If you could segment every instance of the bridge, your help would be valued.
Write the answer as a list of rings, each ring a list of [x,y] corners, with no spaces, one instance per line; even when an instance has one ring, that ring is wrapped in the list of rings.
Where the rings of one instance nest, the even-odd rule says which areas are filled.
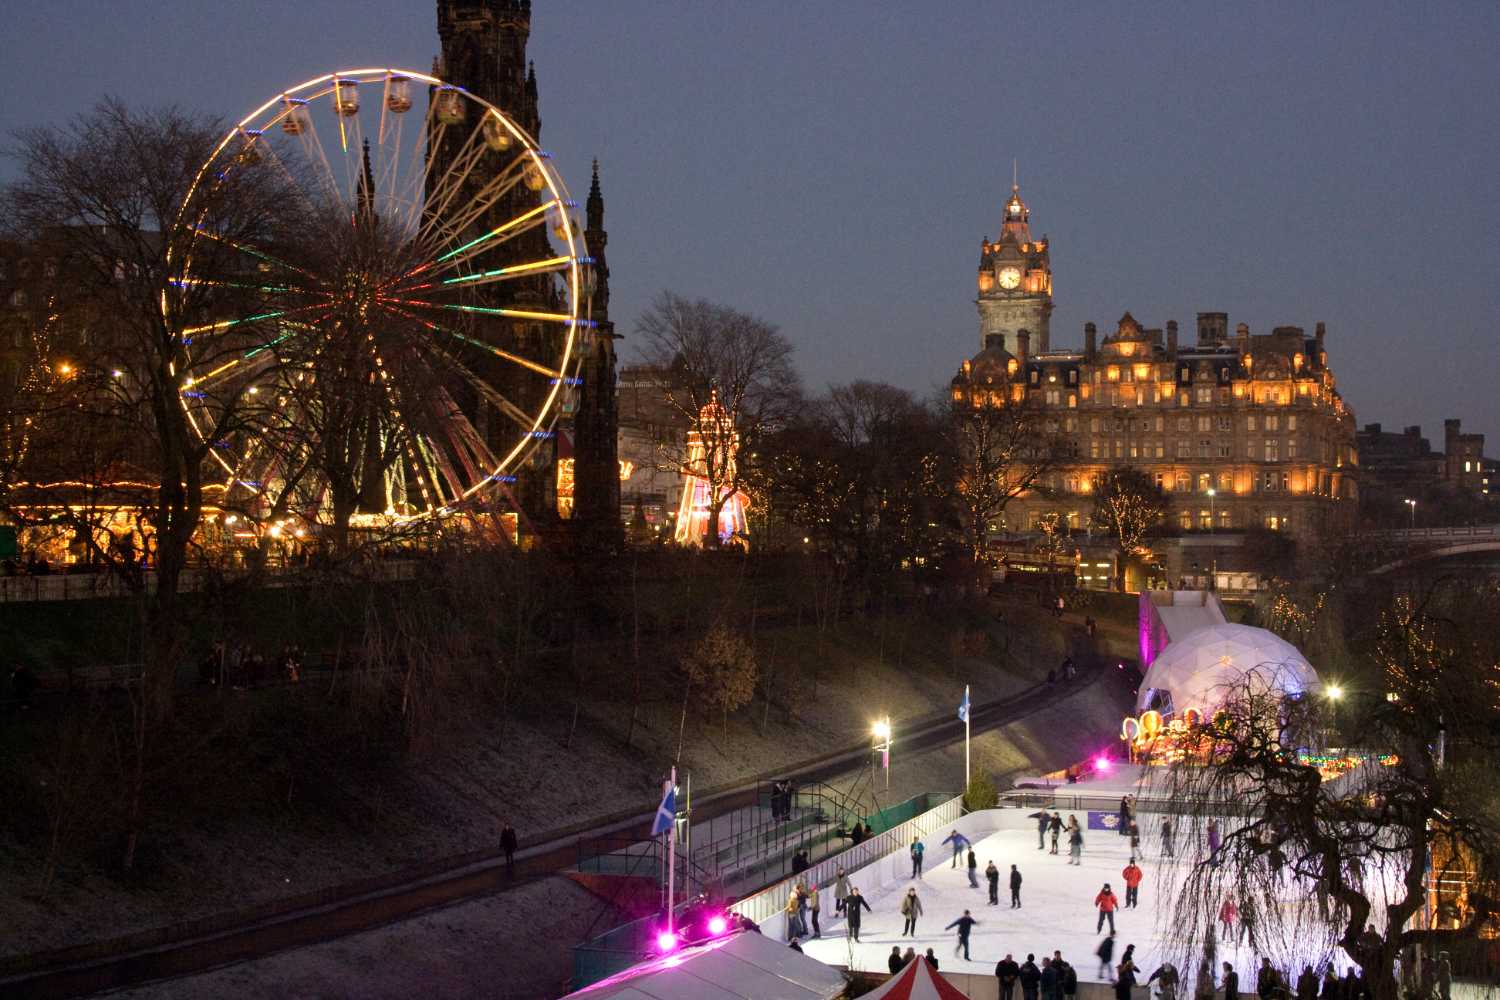
[[[1372,570],[1372,574],[1382,574],[1437,560],[1477,557],[1479,563],[1500,568],[1500,524],[1446,527],[1412,528],[1379,532],[1375,534],[1376,543],[1395,557]]]

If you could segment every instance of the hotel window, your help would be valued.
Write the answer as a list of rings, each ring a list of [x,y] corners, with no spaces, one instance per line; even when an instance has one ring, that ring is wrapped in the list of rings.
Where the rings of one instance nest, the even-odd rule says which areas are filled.
[[[1263,490],[1268,492],[1276,490],[1276,474],[1273,472],[1265,472],[1263,478]]]
[[[1189,395],[1186,391],[1183,391],[1178,393],[1178,405],[1181,407],[1186,407],[1190,404]]]
[[[1100,432],[1100,418],[1096,416],[1091,418],[1090,427],[1091,432],[1096,434]]]
[[[1227,442],[1220,442],[1217,446],[1217,457],[1224,458],[1232,458],[1232,445]]]
[[[1096,439],[1090,440],[1090,457],[1096,459],[1100,458],[1100,441]]]
[[[1226,494],[1232,491],[1233,478],[1231,472],[1220,472],[1218,478],[1218,487],[1219,491]]]
[[[1123,457],[1123,447],[1124,443],[1122,440],[1116,439],[1114,443],[1114,457],[1118,459]]]
[[[1210,473],[1200,473],[1198,476],[1198,492],[1205,492],[1212,487],[1212,477]]]
[[[1217,418],[1217,426],[1220,431],[1232,431],[1232,419],[1227,415],[1222,415]]]
[[[1155,457],[1161,459],[1165,457],[1165,447],[1163,441],[1158,440],[1155,445]]]
[[[1198,416],[1197,425],[1197,430],[1201,433],[1205,433],[1211,430],[1212,418],[1207,415]]]
[[[1079,477],[1076,475],[1069,475],[1066,480],[1066,490],[1070,493],[1079,493]]]
[[[1069,392],[1067,399],[1067,404],[1069,408],[1076,408],[1078,404],[1078,400],[1077,393]]]
[[[1279,430],[1279,416],[1274,414],[1267,414],[1264,419],[1264,429],[1268,431]]]
[[[1190,380],[1190,369],[1185,366],[1180,368],[1179,375],[1179,381],[1186,382]]]
[[[1191,418],[1184,415],[1177,418],[1177,430],[1180,432],[1188,432],[1191,428]]]
[[[1155,487],[1159,490],[1165,490],[1165,478],[1163,473],[1157,472],[1154,476]]]
[[[1205,439],[1199,440],[1198,451],[1198,458],[1208,458],[1212,457],[1212,441]]]
[[[1227,405],[1230,401],[1230,389],[1226,387],[1219,389],[1219,403],[1222,405]]]
[[[1077,418],[1073,415],[1068,415],[1065,419],[1065,430],[1069,432],[1075,432],[1077,429]]]
[[[1174,490],[1178,492],[1188,492],[1191,487],[1191,481],[1187,472],[1178,472],[1175,476]]]
[[[1032,369],[1030,372],[1030,381],[1032,385],[1039,385],[1040,381],[1040,371],[1036,369]]]
[[[1230,510],[1223,508],[1217,509],[1218,525],[1219,529],[1227,529],[1231,527]]]
[[[1214,394],[1212,387],[1199,387],[1196,391],[1197,402],[1201,404],[1210,404],[1213,402]]]
[[[1256,418],[1253,414],[1247,416],[1247,430],[1252,431],[1256,431]]]
[[[1210,510],[1204,509],[1199,511],[1199,520],[1198,525],[1200,530],[1210,530],[1213,526],[1212,514]]]
[[[1287,419],[1287,429],[1294,432],[1297,428],[1297,414],[1288,414]]]
[[[1179,520],[1181,529],[1185,531],[1192,529],[1192,516],[1190,511],[1184,510],[1179,513]]]
[[[1246,443],[1246,458],[1253,460],[1257,458],[1255,442],[1253,440]]]
[[[1264,516],[1264,525],[1267,529],[1275,531],[1281,530],[1285,523],[1284,519],[1275,514],[1269,513]]]
[[[1176,443],[1176,457],[1180,459],[1185,459],[1191,457],[1191,442],[1184,439],[1179,439]]]
[[[1279,461],[1279,449],[1277,440],[1267,438],[1264,443],[1264,461],[1271,462]]]
[[[1047,405],[1052,406],[1056,406],[1060,404],[1061,400],[1060,391],[1056,389],[1048,389],[1045,396]]]
[[[1286,455],[1288,460],[1295,460],[1297,457],[1297,442],[1295,438],[1292,438],[1287,441]]]
[[[1078,380],[1077,377],[1078,374],[1076,369],[1070,369],[1068,372],[1068,376],[1067,380],[1069,385],[1076,385]]]
[[[1131,459],[1135,459],[1139,457],[1138,452],[1138,446],[1136,441],[1132,440],[1129,446],[1129,456]]]
[[[1123,370],[1123,381],[1130,383],[1134,383],[1134,377],[1132,367],[1126,366]]]

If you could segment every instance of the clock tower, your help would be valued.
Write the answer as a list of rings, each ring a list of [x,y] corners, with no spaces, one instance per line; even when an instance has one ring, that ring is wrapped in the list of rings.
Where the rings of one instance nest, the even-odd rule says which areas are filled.
[[[1001,337],[1004,350],[1018,355],[1017,333],[1023,330],[1031,332],[1031,345],[1040,353],[1050,350],[1050,316],[1053,309],[1048,238],[1032,239],[1029,228],[1029,211],[1020,197],[1018,185],[1013,184],[1011,195],[1005,204],[1000,238],[996,241],[982,240],[978,277],[978,300],[981,348],[987,346],[992,335]]]

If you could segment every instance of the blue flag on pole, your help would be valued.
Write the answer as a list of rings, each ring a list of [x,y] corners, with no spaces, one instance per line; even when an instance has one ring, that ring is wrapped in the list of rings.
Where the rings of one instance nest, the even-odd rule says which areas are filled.
[[[961,721],[968,722],[969,718],[970,704],[968,687],[966,686],[964,697],[958,709],[957,717]]]
[[[668,780],[665,784],[664,795],[655,816],[651,832],[652,837],[658,836],[672,829],[675,819],[676,806],[675,802],[676,794],[676,785]]]

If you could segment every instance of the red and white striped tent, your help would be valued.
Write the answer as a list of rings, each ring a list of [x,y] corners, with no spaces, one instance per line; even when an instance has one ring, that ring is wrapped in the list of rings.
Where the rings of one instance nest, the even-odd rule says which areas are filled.
[[[966,995],[934,972],[923,956],[917,956],[881,987],[864,995],[863,1000],[967,1000]]]

